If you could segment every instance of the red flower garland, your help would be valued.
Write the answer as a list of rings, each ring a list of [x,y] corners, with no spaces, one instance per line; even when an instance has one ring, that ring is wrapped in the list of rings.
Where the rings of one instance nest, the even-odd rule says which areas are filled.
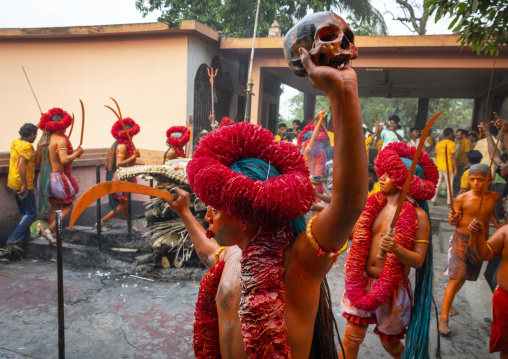
[[[226,116],[224,116],[219,124],[219,128],[222,128],[226,126],[233,125],[235,124],[234,120],[233,120]]]
[[[297,139],[298,143],[298,146],[305,149],[305,147],[303,147],[305,141],[303,139],[304,134],[305,134],[310,131],[314,131],[316,126],[317,125],[310,124],[312,125],[307,125],[299,134]],[[325,132],[321,129],[320,128],[320,132],[316,141],[319,143],[325,141],[327,136]]]
[[[402,161],[401,158],[413,159],[416,152],[416,148],[400,142],[393,142],[384,148],[376,158],[374,162],[376,173],[380,178],[385,172],[398,188],[402,190],[406,179],[409,172],[406,166]],[[422,152],[419,158],[418,163],[422,168],[424,172],[424,180],[415,175],[412,179],[408,194],[415,199],[424,200],[428,200],[434,197],[437,185],[439,174],[436,166],[426,152]]]
[[[216,304],[216,298],[217,292],[225,262],[222,261],[212,267],[202,280],[200,286],[197,303],[196,302],[193,342],[195,357],[199,359],[221,359],[218,322],[218,316]]]
[[[365,282],[365,268],[372,239],[372,225],[376,218],[387,202],[386,194],[378,192],[369,197],[365,208],[355,226],[352,244],[346,262],[345,288],[347,296],[352,305],[359,309],[369,312],[373,311],[390,298],[404,276],[404,266],[393,252],[388,254],[381,273],[371,292],[366,293]],[[405,201],[401,214],[397,222],[395,238],[398,244],[407,249],[411,249],[414,243],[418,226],[416,215],[416,210],[409,201]]]
[[[42,115],[38,127],[42,130],[46,130],[55,132],[64,130],[69,127],[72,123],[72,117],[65,111],[59,108],[52,108],[46,113]],[[56,122],[51,120],[55,116],[59,116],[62,118]]]
[[[249,359],[278,358],[290,358],[290,348],[287,344],[287,330],[284,318],[285,300],[285,290],[283,278],[284,249],[294,236],[287,225],[273,234],[272,230],[264,230],[246,247],[242,254],[241,265],[240,284],[242,292],[239,314],[241,323],[244,346]]]
[[[263,225],[269,225],[279,227],[281,223],[294,219],[308,212],[312,204],[313,190],[309,178],[309,170],[302,155],[298,149],[290,143],[273,141],[273,136],[270,131],[250,123],[242,122],[213,131],[201,139],[200,143],[187,167],[187,176],[195,194],[207,205],[213,205],[216,209],[223,210],[235,217],[251,223],[256,222]],[[238,173],[229,168],[236,161],[245,158],[259,158],[277,169],[281,175],[264,181],[255,181],[250,179],[242,173]],[[282,193],[291,193],[291,196],[281,196]]]
[[[190,131],[184,126],[172,126],[167,130],[166,134],[167,140],[169,145],[175,148],[181,148],[189,141],[190,137]],[[170,136],[174,133],[182,133],[181,137],[177,139]],[[185,155],[181,156],[179,152],[179,157],[185,157]]]

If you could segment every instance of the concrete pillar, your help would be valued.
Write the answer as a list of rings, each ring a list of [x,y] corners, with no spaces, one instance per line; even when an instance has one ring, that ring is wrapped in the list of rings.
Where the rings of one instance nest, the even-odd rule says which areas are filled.
[[[302,121],[306,119],[313,119],[315,116],[316,99],[316,95],[312,95],[310,94],[304,93],[303,113],[304,117],[305,118],[301,119]]]

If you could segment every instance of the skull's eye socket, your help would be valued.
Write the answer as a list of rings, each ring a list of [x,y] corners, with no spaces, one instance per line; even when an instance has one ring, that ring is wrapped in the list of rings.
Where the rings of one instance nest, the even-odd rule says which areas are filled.
[[[349,29],[348,29],[344,32],[344,36],[341,43],[341,48],[344,50],[346,50],[350,48],[350,43],[353,43],[354,41],[354,36],[353,32]]]
[[[335,40],[337,37],[336,31],[335,33],[332,28],[328,27],[326,27],[321,29],[320,29],[318,33],[319,39],[324,42],[329,42]]]

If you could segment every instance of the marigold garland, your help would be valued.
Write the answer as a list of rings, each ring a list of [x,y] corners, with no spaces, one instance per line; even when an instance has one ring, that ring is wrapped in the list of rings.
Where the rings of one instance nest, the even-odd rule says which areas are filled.
[[[304,126],[306,127],[299,133],[297,140],[298,142],[298,146],[305,149],[304,144],[304,142],[303,137],[307,132],[316,130],[315,129],[316,125],[311,124],[311,125]],[[321,143],[325,141],[327,137],[326,132],[325,134],[324,130],[320,129],[320,132],[317,138],[316,142]]]
[[[366,293],[364,276],[366,264],[372,239],[372,225],[376,218],[387,202],[386,194],[378,192],[369,197],[365,208],[357,222],[354,229],[352,244],[346,262],[345,288],[348,298],[352,305],[359,309],[369,312],[373,311],[390,298],[404,276],[404,266],[394,253],[387,254],[385,263],[379,278],[370,292]],[[407,249],[411,249],[414,243],[418,227],[416,214],[416,210],[409,201],[405,201],[402,211],[395,228],[397,233],[393,236],[397,243]]]
[[[52,108],[47,112],[42,115],[38,127],[42,130],[46,130],[55,132],[64,130],[69,127],[72,123],[72,117],[65,111],[59,108]],[[54,117],[59,115],[60,119]]]
[[[167,140],[169,145],[175,148],[180,148],[180,149],[189,141],[190,137],[190,131],[187,127],[183,126],[172,126],[167,130],[166,134]],[[174,138],[170,136],[174,133],[180,133],[183,135],[179,138]],[[185,157],[185,155],[181,156],[179,152],[179,157]]]
[[[385,172],[398,188],[402,190],[409,171],[400,158],[404,158],[413,159],[417,148],[408,146],[404,143],[398,142],[393,142],[384,148],[376,158],[374,162],[376,173],[380,178]],[[439,177],[437,168],[427,153],[422,151],[419,158],[418,163],[422,168],[424,172],[424,180],[415,175],[412,178],[410,187],[408,193],[411,197],[421,200],[428,200],[434,197]]]

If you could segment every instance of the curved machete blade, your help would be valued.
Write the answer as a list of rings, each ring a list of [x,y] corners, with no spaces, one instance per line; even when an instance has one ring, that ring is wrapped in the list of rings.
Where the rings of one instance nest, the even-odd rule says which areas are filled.
[[[98,199],[109,194],[120,192],[125,192],[142,194],[165,199],[172,201],[174,197],[171,193],[158,189],[146,186],[123,181],[107,181],[96,185],[88,189],[79,199],[74,207],[70,221],[69,229],[71,229],[77,219],[84,210]]]

